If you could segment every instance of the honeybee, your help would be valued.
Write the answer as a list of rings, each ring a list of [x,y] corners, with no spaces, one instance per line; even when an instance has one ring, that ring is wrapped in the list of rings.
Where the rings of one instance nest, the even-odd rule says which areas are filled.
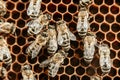
[[[88,8],[82,7],[81,7],[79,12],[78,15],[78,19],[77,28],[78,34],[82,37],[84,37],[86,34],[90,25],[89,26],[89,21],[88,20],[90,19],[88,10],[86,9]]]
[[[29,18],[33,18],[34,19],[38,17],[40,13],[41,5],[42,0],[30,0],[30,3],[27,10],[27,15],[31,17]]]
[[[10,34],[8,33],[14,34],[16,29],[15,25],[12,23],[1,21],[0,24],[0,33],[1,33]]]
[[[46,13],[47,14],[44,14],[40,13],[42,14],[39,16],[40,17],[34,20],[29,21],[26,26],[28,26],[28,34],[30,35],[34,35],[35,33],[35,35],[39,33],[40,33],[40,32],[43,28],[44,27],[48,25],[49,23],[50,18],[51,20],[51,15]]]
[[[39,53],[40,49],[41,51],[42,46],[43,46],[47,43],[48,39],[48,35],[46,31],[44,32],[43,32],[40,34],[38,34],[35,40],[36,41],[34,41],[30,44],[26,50],[26,54],[27,52],[29,56],[30,55],[32,59],[36,57]]]
[[[47,50],[50,54],[54,54],[57,50],[58,48],[57,39],[57,35],[56,31],[55,26],[51,25],[49,25],[48,33],[49,37]]]
[[[21,70],[22,72],[23,80],[36,80],[36,78],[35,78],[32,70],[31,69],[30,65],[26,64],[27,65],[22,66]]]
[[[4,67],[0,66],[0,76],[1,78],[5,78],[7,75],[7,71]]]
[[[110,50],[108,45],[103,43],[99,45],[99,49],[100,61],[100,66],[103,73],[104,74],[109,73],[111,69],[112,63],[111,59],[110,58]]]
[[[5,15],[7,10],[6,9],[6,3],[2,0],[0,0],[0,16],[4,16]]]
[[[58,40],[57,40],[59,45],[63,47],[62,48],[65,50],[63,51],[68,51],[70,48],[70,40],[76,41],[74,40],[76,40],[76,36],[71,32],[70,31],[67,26],[65,21],[61,20],[57,22],[57,28],[58,36]]]
[[[58,52],[54,54],[51,58],[49,58],[41,63],[40,62],[40,67],[47,67],[48,65],[48,75],[52,77],[55,77],[58,71],[60,66],[62,65],[64,60],[67,56],[67,52],[66,54],[63,50],[59,50]]]
[[[90,76],[90,80],[100,80],[100,77],[96,76],[92,76],[91,78]]]
[[[1,35],[0,37],[0,60],[4,62],[5,64],[9,66],[12,62],[12,58],[10,52],[8,48],[7,42],[5,40]]]
[[[81,6],[87,6],[92,3],[92,0],[81,0],[79,1],[80,5]]]
[[[94,54],[95,50],[95,47],[97,43],[96,35],[94,33],[90,32],[89,31],[86,35],[86,36],[83,41],[84,43],[84,60],[88,63],[90,63],[93,59]]]

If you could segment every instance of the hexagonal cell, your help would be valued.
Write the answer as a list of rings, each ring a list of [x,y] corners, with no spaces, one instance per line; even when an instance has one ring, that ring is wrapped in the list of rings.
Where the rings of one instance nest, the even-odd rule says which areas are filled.
[[[117,41],[113,42],[112,45],[113,49],[118,50],[120,49],[120,43]]]
[[[105,18],[108,23],[110,23],[114,22],[114,16],[110,14],[108,14]]]
[[[60,76],[60,80],[69,80],[69,76],[68,76],[64,74]]]
[[[100,12],[104,14],[106,14],[110,11],[109,10],[108,6],[104,5],[103,4],[100,8]]]
[[[120,63],[119,65],[120,61],[120,60],[116,59],[114,59],[113,62],[114,67],[119,68],[120,67]]]
[[[90,24],[90,27],[91,31],[95,32],[99,30],[99,25],[97,23],[94,23]],[[93,29],[94,29],[94,30],[93,31]]]
[[[120,77],[118,76],[116,76],[116,78],[115,76],[113,80],[120,80]]]
[[[120,5],[120,1],[119,0],[115,0],[116,4]]]
[[[43,73],[39,75],[39,80],[48,80],[48,75],[44,73]]]
[[[16,80],[16,75],[17,77],[16,73],[15,73],[11,71],[7,73],[9,74],[7,75],[9,80]]]
[[[12,68],[14,68],[12,69],[16,72],[20,72],[21,70],[21,65],[17,63],[14,63]]]
[[[68,57],[72,57],[74,54],[74,52],[71,48],[68,52],[68,54],[69,52]]]
[[[44,2],[46,4],[50,2],[50,0],[44,0],[41,2]]]
[[[119,24],[120,23],[120,14],[116,16],[116,20]]]
[[[101,26],[101,30],[105,32],[109,31],[110,29],[110,28],[109,24],[105,23],[102,23]]]
[[[116,52],[114,50],[110,50],[110,54],[111,52],[110,57],[112,59],[116,57]]]
[[[88,75],[83,75],[85,76],[82,76],[82,80],[90,80],[90,77],[86,76]]]
[[[49,4],[48,4],[47,8],[49,12],[53,13],[54,12],[56,11],[56,5],[55,5],[51,3]]]
[[[12,52],[15,54],[18,54],[19,53],[21,49],[18,45],[14,45],[12,48]]]
[[[109,73],[108,74],[112,77],[116,75],[117,73],[116,69],[112,67],[111,68],[111,69]]]
[[[63,17],[66,22],[70,22],[72,19],[72,15],[68,13],[65,13]]]
[[[52,2],[54,2],[56,4],[60,3],[62,1],[60,0],[52,0]]]
[[[110,5],[112,5],[113,4],[113,0],[104,0],[105,4]]]
[[[97,21],[99,23],[103,22],[104,18],[104,16],[100,14],[97,14],[95,17],[95,21]]]
[[[22,46],[23,45],[26,43],[26,39],[23,37],[21,36],[17,38],[17,41],[18,45]]]
[[[72,1],[70,0],[62,0],[63,3],[68,4]]]
[[[21,33],[21,30],[17,28],[16,29],[15,33],[18,37]]]
[[[17,58],[18,62],[22,63],[26,62],[26,56],[23,54],[19,54]]]
[[[67,6],[63,4],[59,4],[58,7],[58,11],[62,13],[66,12],[67,8]]]
[[[116,23],[112,24],[111,28],[113,32],[119,32],[120,30],[120,25]]]
[[[88,67],[89,65],[84,59],[84,58],[80,60],[81,65],[85,67]]]
[[[115,39],[115,34],[111,32],[110,32],[106,34],[106,37],[108,41],[114,41]]]
[[[73,74],[74,72],[74,67],[70,66],[67,66],[65,69],[65,73],[69,75]]]
[[[57,73],[60,74],[62,74],[64,71],[64,67],[60,67]]]
[[[20,13],[17,11],[13,11],[12,14],[12,18],[14,19],[18,19],[20,17]]]
[[[27,10],[23,11],[21,17],[25,20],[29,19],[29,17],[26,12],[26,11]]]
[[[78,76],[74,75],[70,77],[72,78],[69,80],[80,80],[80,78]]]
[[[99,32],[96,33],[97,39],[97,40],[102,41],[100,40],[104,40],[105,36],[105,34],[99,31]]]
[[[73,66],[78,66],[80,62],[78,61],[80,60],[75,57],[74,57],[70,59],[70,64]]]
[[[56,12],[55,14],[54,12],[53,19],[56,21],[60,21],[58,20],[62,19],[62,15],[60,13]]]
[[[98,13],[98,6],[92,5],[90,5],[89,10],[92,14],[94,14]]]
[[[15,4],[11,2],[8,2],[6,3],[7,7],[8,10],[13,10],[15,8]]]
[[[68,7],[68,11],[71,13],[75,13],[77,10],[77,6],[73,4],[70,4]]]
[[[119,13],[119,7],[118,7],[114,5],[110,8],[110,10],[112,14],[116,14]]]
[[[95,73],[95,68],[91,67],[89,67],[86,69],[86,73],[90,76],[93,76]]]
[[[22,36],[27,37],[28,37],[28,35],[27,28],[26,28],[22,30]]]
[[[31,64],[35,64],[37,61],[37,57],[32,59],[31,60],[31,56],[28,57],[28,62]]]
[[[94,0],[94,3],[98,5],[101,5],[103,2],[103,0]]]
[[[42,68],[39,67],[39,64],[36,64],[34,67],[34,71],[37,73],[41,73],[42,72]]]
[[[23,19],[19,19],[17,22],[17,26],[21,28],[23,28],[25,25],[25,21]]]
[[[13,45],[15,42],[15,38],[12,36],[8,36],[7,38],[7,42],[9,45]]]
[[[75,31],[76,29],[76,23],[72,22],[70,22],[68,26],[71,31]]]
[[[65,66],[69,64],[69,60],[70,59],[66,58],[65,57],[63,65]]]
[[[41,10],[44,11],[46,10],[46,5],[45,4],[41,4]]]
[[[104,78],[103,76],[103,80],[112,80],[109,76],[105,76]]]
[[[76,68],[76,73],[79,75],[83,75],[85,73],[85,69],[82,67],[80,66]]]
[[[20,11],[24,10],[25,9],[25,5],[24,4],[19,2],[17,5],[17,10]]]

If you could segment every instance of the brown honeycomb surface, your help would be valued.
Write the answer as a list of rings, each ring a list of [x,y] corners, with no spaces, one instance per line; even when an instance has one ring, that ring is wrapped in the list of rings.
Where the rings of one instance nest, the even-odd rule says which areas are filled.
[[[63,61],[65,61],[63,65],[59,70],[57,75],[53,78],[48,76],[47,73],[47,68],[41,68],[39,67],[39,63],[45,60],[49,55],[46,50],[46,47],[43,47],[38,56],[37,58],[31,59],[25,52],[26,49],[29,44],[29,41],[33,41],[34,40],[34,36],[28,36],[27,33],[27,26],[24,25],[30,20],[31,20],[28,15],[27,17],[26,10],[29,4],[29,0],[3,0],[6,1],[7,7],[7,13],[4,17],[5,21],[12,22],[14,22],[16,27],[17,27],[16,32],[16,36],[14,35],[10,35],[6,37],[6,39],[10,49],[13,61],[13,62],[9,68],[7,69],[8,73],[7,74],[9,78],[9,80],[20,80],[22,79],[21,70],[21,66],[27,63],[31,65],[36,77],[39,80],[90,80],[90,76],[95,76],[93,75],[101,76],[101,80],[120,80],[120,0],[93,0],[93,3],[88,7],[90,12],[90,15],[94,17],[90,20],[90,28],[97,36],[98,43],[102,40],[110,46],[111,53],[110,56],[112,60],[113,64],[110,73],[107,74],[102,76],[100,75],[102,74],[99,63],[99,56],[97,56],[98,51],[96,48],[95,55],[95,56],[92,62],[88,65],[83,59],[83,45],[82,40],[79,36],[76,29],[76,25],[77,21],[73,16],[77,16],[79,9],[79,0],[42,0],[42,6],[41,10],[44,12],[50,13],[52,16],[52,22],[57,21],[61,18],[66,21],[70,30],[71,31],[76,35],[77,39],[77,41],[71,41],[71,49],[69,50],[69,54],[67,58]]]

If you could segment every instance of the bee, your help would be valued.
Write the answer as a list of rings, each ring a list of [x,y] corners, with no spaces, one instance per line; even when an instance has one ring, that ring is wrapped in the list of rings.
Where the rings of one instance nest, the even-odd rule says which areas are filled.
[[[38,17],[40,13],[41,5],[42,0],[30,0],[30,3],[27,10],[27,15],[31,17],[30,18],[34,19]]]
[[[74,40],[76,40],[76,36],[71,32],[70,31],[67,26],[65,21],[61,20],[57,22],[57,26],[58,38],[57,40],[59,45],[63,47],[62,48],[65,50],[63,51],[68,51],[70,48],[70,40],[76,41]]]
[[[1,33],[10,34],[8,33],[14,34],[16,29],[15,25],[12,23],[1,21],[0,24],[0,33]]]
[[[77,30],[79,35],[83,38],[86,34],[90,25],[89,26],[89,21],[88,20],[90,19],[88,10],[86,9],[88,8],[82,7],[81,6],[79,13],[78,12],[78,17]]]
[[[95,51],[95,47],[97,43],[96,35],[94,33],[90,32],[89,32],[85,35],[87,36],[83,39],[84,45],[84,54],[83,52],[84,56],[84,60],[88,63],[90,63],[93,59],[94,53]]]
[[[21,70],[23,78],[23,80],[36,80],[36,78],[35,78],[32,70],[31,69],[30,65],[26,64],[23,66],[22,66]]]
[[[9,66],[12,62],[12,58],[6,41],[1,35],[0,37],[0,60],[4,62],[5,64]]]
[[[93,2],[90,0],[81,0],[79,2],[81,7],[82,6],[87,6]]]
[[[0,76],[2,79],[6,77],[7,75],[7,71],[4,67],[0,66]]]
[[[38,55],[40,50],[41,50],[42,46],[43,46],[47,43],[48,39],[48,35],[46,31],[45,31],[40,34],[38,34],[35,40],[36,41],[34,41],[30,44],[26,50],[26,54],[27,52],[29,56],[30,55],[32,59],[36,57]]]
[[[109,73],[111,69],[112,63],[111,59],[110,58],[110,50],[108,45],[103,43],[99,45],[99,49],[100,61],[100,66],[103,73],[104,74]]]
[[[62,65],[64,60],[67,56],[68,54],[63,51],[64,50],[59,50],[58,52],[54,54],[51,58],[49,58],[41,63],[40,62],[40,67],[47,67],[48,65],[48,75],[52,77],[55,77],[58,71],[60,66]]]
[[[57,51],[58,47],[57,40],[57,33],[55,27],[56,26],[50,25],[49,26],[48,33],[49,37],[48,44],[46,45],[48,45],[47,49],[48,53],[53,54]]]
[[[40,16],[38,16],[40,17],[34,20],[29,21],[26,26],[28,26],[28,31],[27,31],[29,35],[35,35],[39,33],[40,33],[40,32],[44,27],[48,26],[49,22],[50,18],[51,20],[51,15],[46,13],[47,14],[42,14],[42,12]]]
[[[100,80],[100,77],[96,76],[92,76],[91,78],[90,76],[90,80]]]
[[[2,0],[0,0],[0,16],[4,16],[6,13],[7,12],[6,7],[6,3]]]

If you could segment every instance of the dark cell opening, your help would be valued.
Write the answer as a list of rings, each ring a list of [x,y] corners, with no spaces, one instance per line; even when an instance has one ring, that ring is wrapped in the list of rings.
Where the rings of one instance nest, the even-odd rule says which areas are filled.
[[[65,5],[61,4],[59,4],[58,7],[58,11],[62,13],[66,12],[67,8]]]
[[[14,19],[18,19],[20,17],[20,13],[16,11],[13,11],[12,14],[12,18]]]
[[[24,10],[25,6],[23,3],[18,3],[17,6],[17,10],[21,11]]]
[[[14,45],[12,48],[12,52],[16,54],[18,54],[20,51],[21,50],[19,46],[18,45]]]
[[[17,63],[14,63],[13,66],[13,70],[16,72],[20,72],[21,70],[21,65]]]
[[[96,14],[98,11],[98,7],[93,5],[91,5],[89,9],[89,10],[92,14]]]
[[[49,4],[47,8],[49,10],[47,11],[54,12],[56,11],[56,6],[53,4]]]
[[[18,55],[18,58],[17,58],[20,63],[24,63],[26,60],[26,56],[23,54]]]
[[[114,34],[110,32],[108,34],[107,32],[106,38],[107,36],[107,40],[112,41],[115,39],[115,34]]]
[[[108,8],[107,6],[103,5],[100,7],[100,12],[104,14],[107,14],[109,9]]]

